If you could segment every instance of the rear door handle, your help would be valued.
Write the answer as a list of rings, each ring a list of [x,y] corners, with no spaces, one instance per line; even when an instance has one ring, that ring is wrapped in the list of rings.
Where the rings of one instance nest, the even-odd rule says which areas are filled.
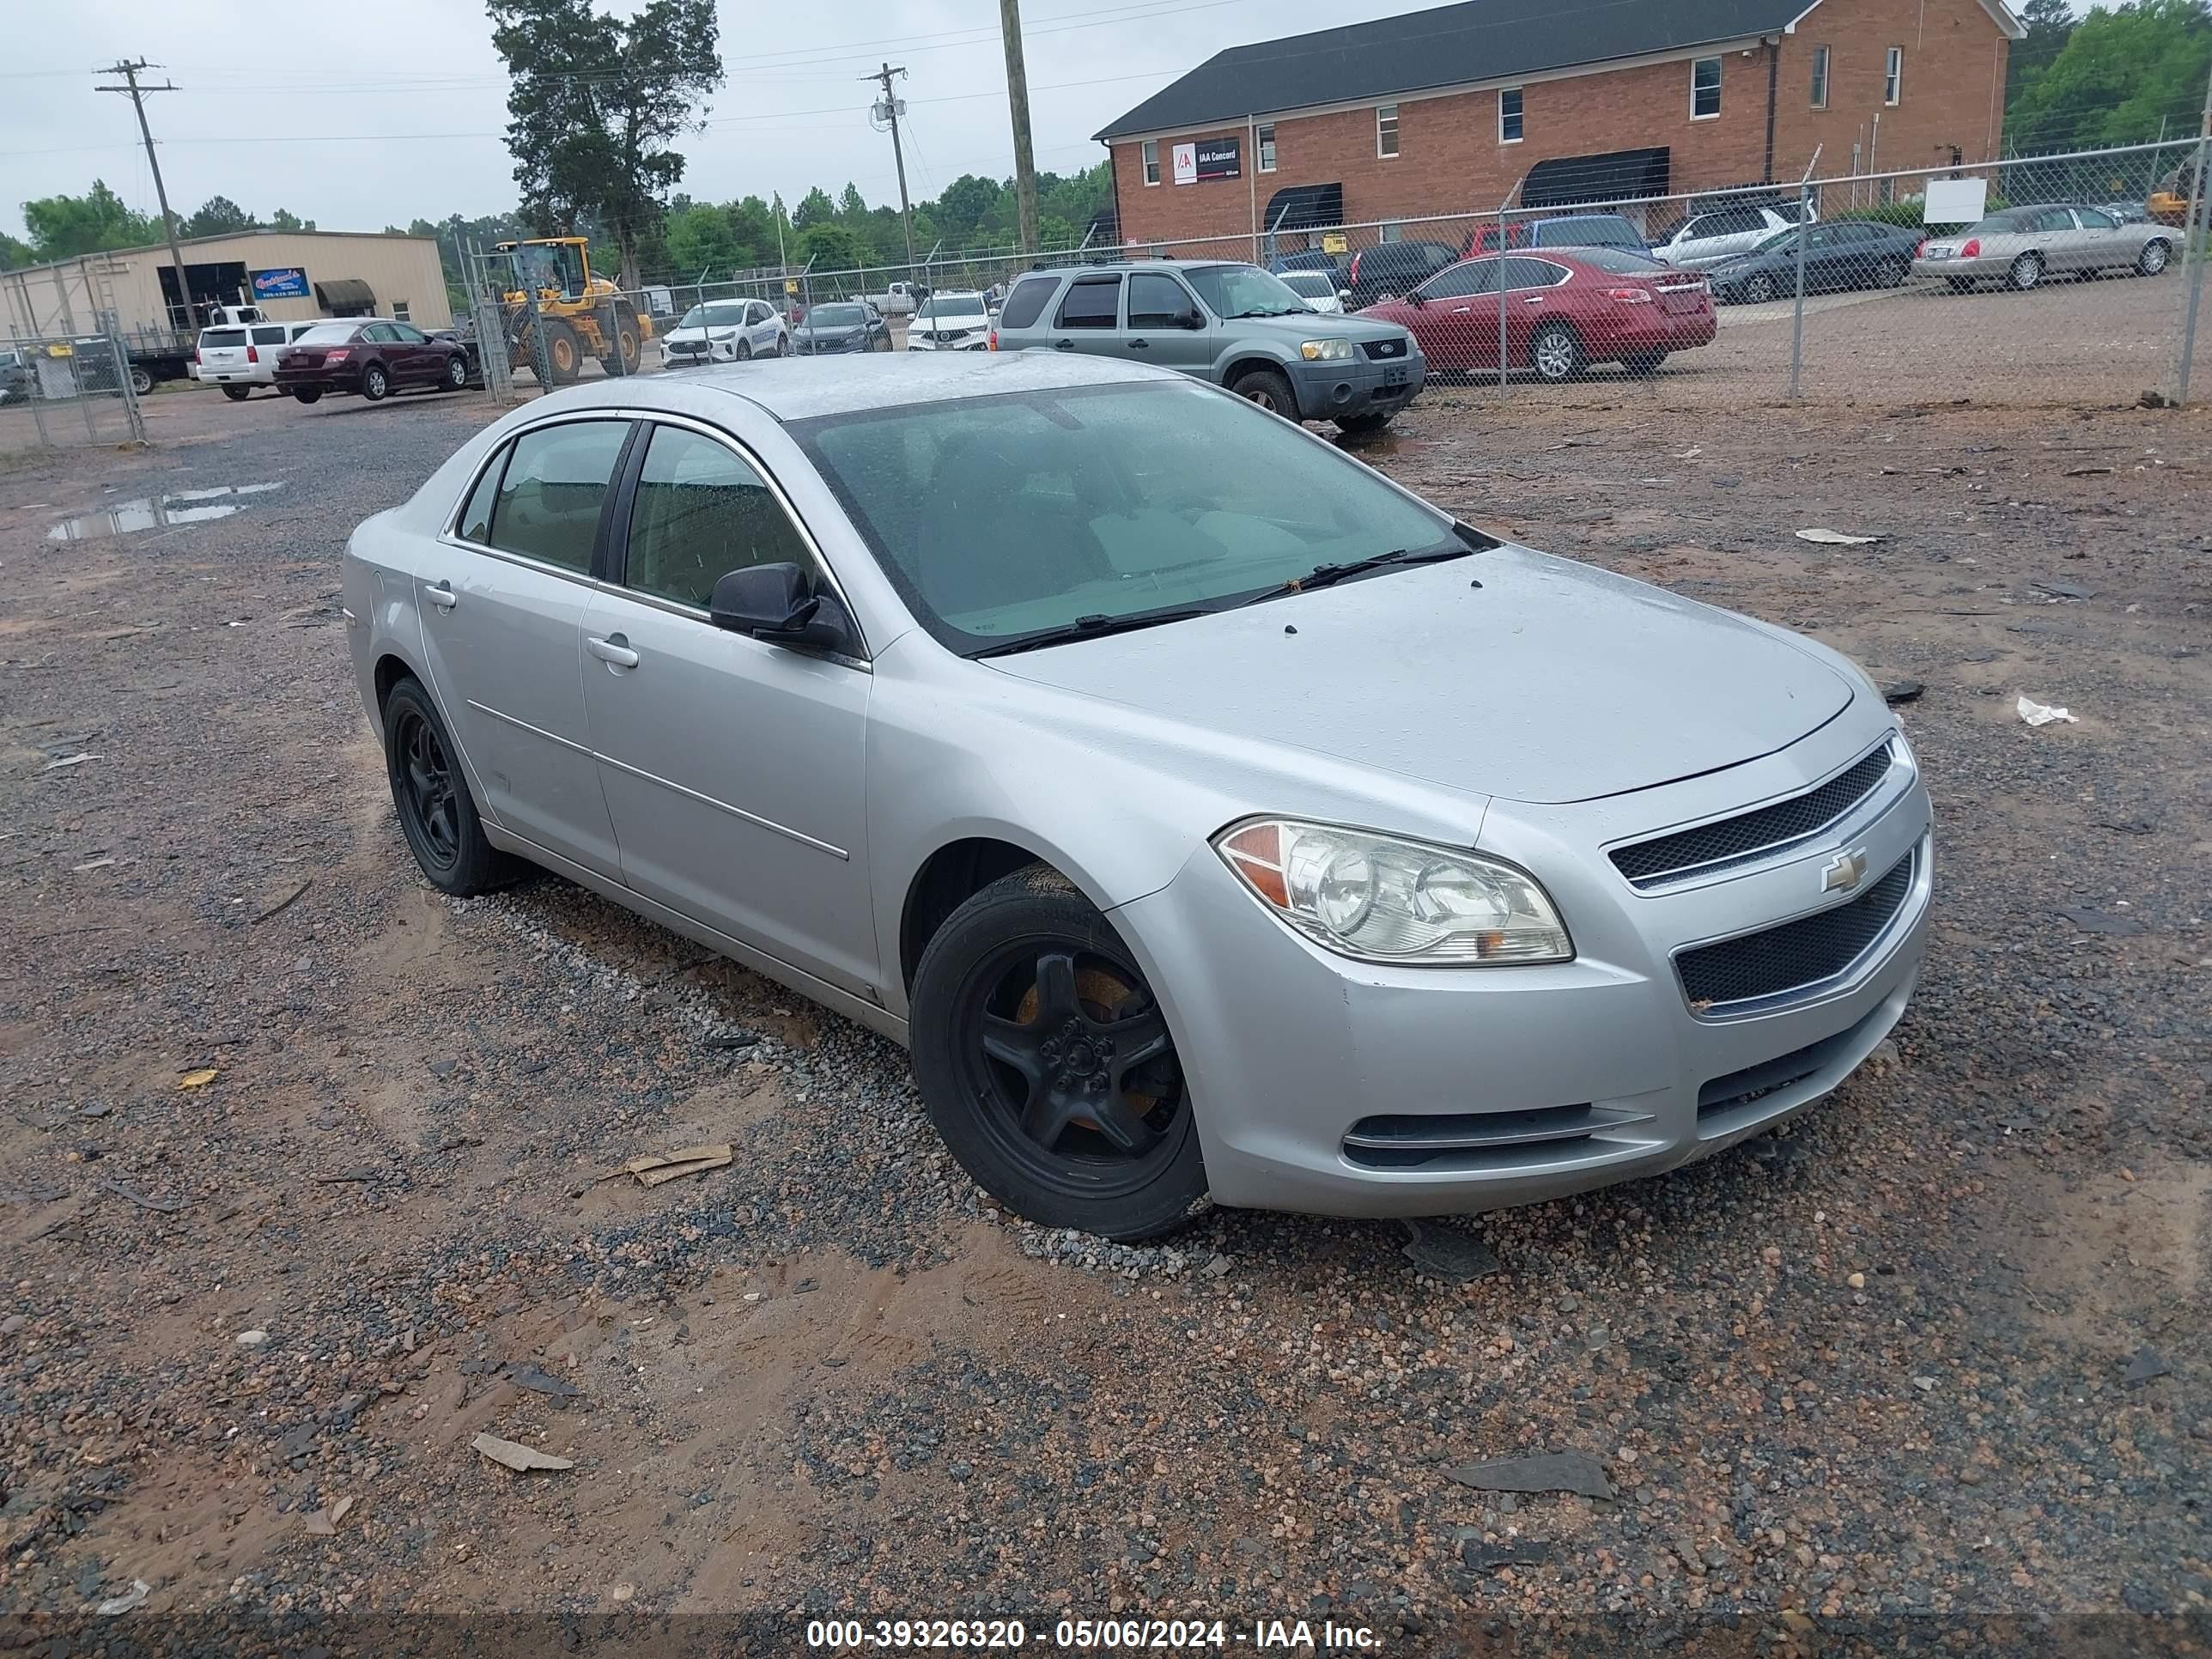
[[[458,605],[458,595],[452,590],[449,580],[441,580],[427,587],[426,594],[433,604],[442,609],[451,610]]]
[[[636,667],[640,660],[639,654],[629,647],[623,635],[617,634],[604,638],[587,636],[586,641],[587,648],[592,655],[617,668],[630,669]]]
[[[1055,343],[1055,349],[1063,351],[1069,351],[1074,349],[1074,343],[1068,339],[1063,339]]]
[[[1134,339],[1128,342],[1129,349],[1142,350],[1149,349],[1149,343],[1143,339]]]

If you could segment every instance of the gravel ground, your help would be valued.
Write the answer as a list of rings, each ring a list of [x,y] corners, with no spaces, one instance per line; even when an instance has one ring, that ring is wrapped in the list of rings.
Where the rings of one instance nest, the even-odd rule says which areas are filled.
[[[1365,455],[1488,527],[1815,633],[1925,692],[1904,711],[1938,802],[1940,918],[1918,1000],[1888,1056],[1790,1128],[1678,1174],[1430,1231],[1493,1252],[1498,1270],[1455,1283],[1419,1273],[1401,1227],[1218,1212],[1141,1250],[1044,1231],[998,1216],[936,1146],[896,1048],[555,879],[465,904],[434,896],[408,863],[346,664],[336,559],[353,521],[402,497],[489,412],[475,399],[321,406],[159,398],[155,452],[65,458],[0,471],[0,1648],[93,1633],[118,1653],[576,1648],[787,1654],[819,1617],[1021,1617],[1041,1647],[1060,1616],[1222,1619],[1232,1649],[1278,1618],[1364,1627],[1384,1653],[2212,1651],[2207,1210],[2212,1197],[2207,494],[2212,423],[2164,410],[1759,410],[1654,419],[1651,410],[1435,392]],[[269,483],[226,516],[64,544],[45,526],[135,498]],[[1610,1497],[1476,1491],[1450,1470],[1541,1450],[1585,1454]],[[727,1139],[732,1165],[651,1188],[597,1178],[633,1156]],[[513,1474],[470,1449],[483,1431],[574,1464]],[[2080,719],[2031,731],[2013,708],[2022,692]],[[1838,550],[1792,537],[1814,525],[1885,538]]]

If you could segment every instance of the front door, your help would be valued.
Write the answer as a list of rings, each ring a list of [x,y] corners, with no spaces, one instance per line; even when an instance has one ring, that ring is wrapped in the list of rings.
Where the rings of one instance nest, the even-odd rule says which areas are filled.
[[[1121,336],[1122,352],[1132,360],[1190,373],[1203,373],[1212,368],[1214,353],[1213,337],[1204,310],[1180,281],[1163,272],[1133,272],[1127,283],[1127,322]]]
[[[1498,367],[1499,343],[1499,259],[1494,255],[1449,267],[1415,291],[1420,304],[1413,309],[1409,325],[1430,364],[1442,368],[1465,372]]]
[[[610,817],[590,745],[583,694],[581,633],[601,514],[631,423],[604,419],[562,422],[526,431],[486,470],[455,531],[424,559],[416,592],[432,684],[490,812],[500,823],[556,854],[610,878],[620,874]]]
[[[636,481],[618,587],[594,595],[583,623],[585,703],[628,886],[842,989],[872,995],[882,984],[864,854],[863,747],[871,678],[866,669],[841,659],[776,646],[714,627],[706,613],[716,580],[739,566],[791,562],[823,577],[813,552],[758,468],[731,441],[684,426],[654,427]]]

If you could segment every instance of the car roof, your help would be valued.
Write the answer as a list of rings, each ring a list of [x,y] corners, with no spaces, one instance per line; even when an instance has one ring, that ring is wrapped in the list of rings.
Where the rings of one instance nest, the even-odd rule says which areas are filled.
[[[540,414],[556,407],[579,409],[611,406],[712,418],[713,400],[724,396],[743,398],[779,422],[1012,393],[1147,381],[1188,386],[1189,378],[1176,371],[1087,355],[1025,350],[992,353],[878,354],[760,361],[687,372],[680,377],[623,377],[572,387],[524,406]]]
[[[1019,272],[1017,281],[1035,277],[1057,277],[1065,276],[1114,275],[1146,270],[1183,271],[1230,265],[1256,266],[1251,259],[1223,257],[1218,258],[1166,258],[1080,264]]]

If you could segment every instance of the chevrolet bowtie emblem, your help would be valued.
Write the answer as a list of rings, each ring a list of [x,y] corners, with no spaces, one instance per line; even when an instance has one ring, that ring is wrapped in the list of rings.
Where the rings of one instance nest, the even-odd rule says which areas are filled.
[[[1838,854],[1823,866],[1821,884],[1823,892],[1855,890],[1863,879],[1869,867],[1867,856],[1863,849],[1856,849]]]

